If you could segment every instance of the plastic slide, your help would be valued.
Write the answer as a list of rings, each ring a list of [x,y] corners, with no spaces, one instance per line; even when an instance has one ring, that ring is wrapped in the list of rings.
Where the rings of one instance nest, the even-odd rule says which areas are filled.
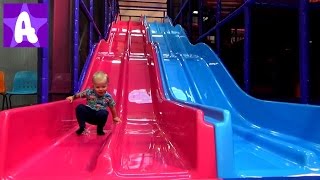
[[[214,125],[215,129],[215,141],[216,145],[218,177],[223,178],[252,177],[320,176],[320,132],[320,107],[316,106],[266,101],[254,98],[242,91],[228,72],[219,58],[208,46],[202,43],[191,45],[183,29],[180,25],[173,26],[168,18],[164,23],[155,22],[147,24],[147,29],[150,34],[149,38],[157,47],[159,63],[166,98],[180,103],[198,108],[204,111],[206,121]],[[210,136],[203,137],[208,143],[213,140]]]
[[[92,58],[85,76],[81,90],[90,87],[92,74],[98,70],[103,70],[109,74],[110,80],[108,90],[117,102],[116,108],[123,122],[116,125],[112,124],[112,118],[110,114],[105,130],[106,136],[97,136],[95,126],[88,125],[85,133],[79,137],[74,131],[78,128],[74,112],[76,106],[84,101],[79,99],[72,103],[65,100],[44,104],[12,109],[0,112],[0,179],[30,179],[34,180],[65,179],[117,179],[121,178],[142,179],[187,179],[191,178],[216,179],[217,175],[215,150],[214,127],[205,121],[203,112],[195,108],[167,100],[164,95],[160,76],[155,48],[148,40],[143,22],[119,21],[113,23],[110,34],[107,40],[101,40],[95,47]]]

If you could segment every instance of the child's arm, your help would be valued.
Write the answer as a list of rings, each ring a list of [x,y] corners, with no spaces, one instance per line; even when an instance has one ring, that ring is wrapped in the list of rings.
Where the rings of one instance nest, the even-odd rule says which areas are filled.
[[[121,121],[119,117],[118,118],[116,111],[115,106],[111,107],[110,108],[113,118],[113,121],[116,123],[122,122]]]
[[[86,96],[87,90],[85,90],[83,91],[78,93],[72,96],[69,96],[65,99],[68,100],[71,102],[74,102],[72,101],[78,98],[81,98]]]
[[[108,105],[111,111],[113,118],[114,123],[118,123],[121,122],[121,121],[117,114],[115,106],[116,106],[116,103],[110,94],[108,94],[107,97],[108,101]]]

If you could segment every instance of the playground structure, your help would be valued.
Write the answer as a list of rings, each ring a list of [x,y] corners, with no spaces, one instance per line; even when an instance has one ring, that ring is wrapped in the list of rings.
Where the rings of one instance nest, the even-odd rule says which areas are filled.
[[[128,178],[174,179],[179,178],[224,178],[268,176],[319,176],[319,137],[315,119],[320,111],[319,107],[315,106],[263,101],[252,98],[241,90],[230,75],[214,51],[204,44],[191,45],[185,32],[181,26],[173,26],[170,19],[160,22],[149,23],[146,18],[141,17],[139,22],[117,20],[118,8],[117,1],[108,1],[104,6],[104,33],[101,32],[93,17],[93,0],[89,1],[89,8],[84,1],[75,0],[74,47],[74,67],[79,67],[79,30],[79,9],[89,18],[89,52],[80,74],[80,69],[73,68],[73,88],[75,92],[91,86],[90,76],[97,70],[104,70],[110,74],[111,78],[109,90],[117,101],[117,108],[123,123],[119,125],[112,125],[110,118],[106,127],[109,133],[104,137],[97,137],[92,126],[82,138],[75,135],[76,122],[73,109],[81,100],[73,104],[63,101],[55,102],[1,112],[0,167],[0,177],[21,179],[26,178],[40,179],[57,176],[64,178],[72,177],[77,179]],[[15,134],[17,132],[22,133],[25,140]],[[247,0],[241,8],[253,2]],[[224,21],[220,21],[214,29],[220,27]],[[181,14],[188,1],[182,5]],[[47,50],[43,50],[44,57]],[[41,72],[45,72],[46,65]],[[40,80],[47,81],[46,77]],[[44,88],[41,93],[46,93]],[[304,73],[302,80],[306,77]]]
[[[159,70],[147,64],[157,64],[154,47],[148,42],[142,22],[129,22],[118,21],[113,23],[108,40],[102,40],[97,44],[88,68],[87,74],[83,81],[83,89],[91,86],[91,76],[97,70],[104,70],[110,73],[110,82],[109,91],[115,98],[117,102],[117,109],[123,122],[118,125],[112,125],[112,120],[109,116],[107,127],[108,131],[107,136],[101,137],[97,136],[93,127],[89,127],[87,133],[79,137],[74,133],[76,122],[73,109],[81,100],[71,104],[66,101],[59,101],[1,112],[1,138],[0,143],[1,147],[0,178],[7,178],[20,179],[29,178],[33,179],[56,178],[96,179],[138,178],[164,179],[187,178],[216,177],[214,145],[214,141],[207,142],[201,137],[209,137],[213,138],[214,130],[212,126],[204,123],[202,112],[196,109],[179,105],[164,98],[161,81],[159,77]],[[17,132],[22,133],[24,140],[19,136],[13,134]],[[32,123],[24,124],[30,119]],[[191,148],[184,148],[185,144]]]
[[[293,176],[297,175],[318,173],[317,136],[316,131],[312,130],[307,134],[304,133],[305,129],[309,129],[314,115],[319,111],[319,107],[304,105],[264,101],[249,96],[241,90],[223,65],[221,61],[215,53],[209,47],[204,44],[192,45],[180,25],[173,27],[169,19],[164,23],[150,23],[148,28],[151,35],[152,42],[158,44],[158,58],[160,63],[161,75],[166,97],[171,100],[200,109],[204,112],[205,117],[205,121],[209,122],[215,126],[215,141],[216,145],[218,177],[226,178],[243,177],[256,177]],[[295,128],[297,126],[302,128]]]
[[[284,1],[233,1],[178,1],[169,0],[167,4],[167,13],[174,23],[181,23],[192,43],[205,42],[217,53],[242,89],[249,94],[264,99],[266,95],[268,100],[276,100],[308,104],[317,104],[320,99],[320,90],[317,67],[317,49],[319,45],[318,29],[317,22],[319,1]],[[74,50],[68,53],[72,59],[71,70],[59,68],[55,70],[49,70],[48,53],[44,50],[43,62],[38,71],[41,81],[41,102],[47,102],[51,93],[49,77],[53,79],[60,75],[60,71],[65,71],[64,76],[68,74],[67,90],[56,90],[56,92],[64,91],[64,95],[76,91],[80,86],[83,69],[90,58],[93,46],[102,37],[106,37],[110,22],[116,18],[115,14],[119,14],[118,1],[83,1],[76,0],[74,4],[73,22],[74,32],[72,46]],[[257,30],[258,25],[264,23],[268,24]],[[289,26],[283,26],[282,20],[288,22]],[[226,41],[234,41],[230,49],[230,43],[225,45]],[[270,9],[280,15],[275,17]],[[282,16],[284,11],[291,16]],[[262,38],[256,36],[262,33]],[[269,70],[263,70],[266,66]],[[261,89],[258,93],[255,89]],[[70,81],[73,81],[70,88]]]

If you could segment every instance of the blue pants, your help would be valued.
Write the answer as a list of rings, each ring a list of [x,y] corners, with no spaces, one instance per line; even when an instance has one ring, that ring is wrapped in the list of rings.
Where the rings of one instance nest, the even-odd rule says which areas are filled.
[[[98,131],[100,130],[102,131],[106,123],[108,115],[109,114],[107,110],[101,110],[97,111],[85,105],[81,104],[76,107],[76,115],[78,123],[80,128],[85,128],[85,123],[88,122],[88,123],[93,125],[97,125],[97,129]]]

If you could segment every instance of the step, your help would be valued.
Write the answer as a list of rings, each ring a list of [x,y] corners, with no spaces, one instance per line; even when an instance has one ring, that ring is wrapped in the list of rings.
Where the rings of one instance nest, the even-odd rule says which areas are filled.
[[[222,6],[237,6],[243,4],[240,2],[221,2]],[[208,2],[205,4],[214,4],[214,5],[218,3],[215,1],[211,1],[213,2]]]
[[[224,9],[232,9],[232,10],[237,8],[243,4],[241,2],[229,1],[224,1],[222,2],[221,3],[221,8]],[[211,1],[207,2],[206,6],[212,7],[216,8],[217,6],[217,2],[215,1]]]
[[[165,9],[157,8],[153,7],[155,8],[149,7],[148,8],[142,7],[120,7],[120,11],[123,10],[131,10],[146,11],[157,11],[164,12],[168,11]]]
[[[145,3],[161,3],[166,4],[167,2],[167,0],[118,0],[119,4],[122,2],[133,2],[140,3],[138,2]]]
[[[125,7],[131,7],[142,8],[146,8],[165,9],[167,8],[167,4],[166,3],[162,3],[148,2],[139,2],[123,1],[119,1],[119,4],[120,8]]]
[[[222,4],[221,9],[236,9],[242,5],[240,4],[235,4],[233,5],[223,5]],[[209,4],[208,6],[215,8],[218,6],[215,4]]]
[[[221,0],[222,3],[231,2],[238,3],[242,3],[245,1],[243,0]],[[218,0],[207,0],[206,3],[210,3],[215,2]]]
[[[140,15],[138,18],[138,16],[134,17],[124,16],[120,16],[120,20],[123,21],[129,21],[130,18],[132,20],[130,21],[135,21],[140,22],[140,17],[141,19]],[[147,22],[155,22],[155,21],[159,22],[163,22],[163,18],[149,17],[147,18]]]
[[[120,15],[123,16],[134,16],[132,17],[144,15],[150,17],[164,17],[168,14],[164,11],[155,11],[139,10],[129,10],[124,9],[120,10]]]

